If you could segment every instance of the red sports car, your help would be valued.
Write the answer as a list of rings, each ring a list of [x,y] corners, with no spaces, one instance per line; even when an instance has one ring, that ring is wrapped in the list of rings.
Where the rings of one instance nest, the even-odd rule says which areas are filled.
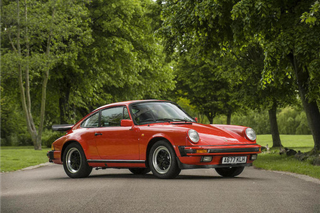
[[[223,177],[233,177],[239,175],[243,170],[245,166],[251,166],[253,161],[257,158],[257,154],[261,152],[261,147],[256,142],[256,135],[253,129],[247,127],[228,125],[207,125],[197,123],[197,119],[192,118],[176,104],[170,101],[148,100],[138,100],[109,104],[96,109],[74,125],[54,125],[53,130],[68,132],[52,144],[52,151],[48,152],[49,161],[58,164],[62,164],[67,175],[72,178],[88,177],[94,166],[98,169],[113,168],[127,168],[134,174],[145,174],[151,171],[157,178],[174,178],[180,173],[181,169],[206,168],[214,168]]]

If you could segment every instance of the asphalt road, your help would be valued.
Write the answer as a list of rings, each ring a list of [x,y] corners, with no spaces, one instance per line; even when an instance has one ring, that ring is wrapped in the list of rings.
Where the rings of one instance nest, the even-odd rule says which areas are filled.
[[[125,212],[175,212],[255,212],[297,212],[301,213],[312,212],[320,212],[320,182],[311,182],[286,174],[248,168],[237,178],[222,178],[212,169],[183,170],[177,178],[172,180],[163,180],[155,178],[152,173],[145,175],[133,175],[126,169],[112,169],[93,171],[89,178],[81,179],[71,179],[64,173],[62,165],[51,165],[34,169],[1,174],[1,213],[14,212],[34,213],[39,212]]]

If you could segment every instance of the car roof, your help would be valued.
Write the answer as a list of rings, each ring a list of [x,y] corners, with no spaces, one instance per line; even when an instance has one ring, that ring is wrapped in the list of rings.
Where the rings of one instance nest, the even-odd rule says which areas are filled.
[[[148,99],[146,100],[135,100],[125,101],[113,103],[105,105],[102,106],[94,110],[93,112],[101,109],[104,108],[108,107],[125,105],[127,106],[133,103],[151,102],[155,102],[160,101],[158,102],[165,101],[167,100]]]

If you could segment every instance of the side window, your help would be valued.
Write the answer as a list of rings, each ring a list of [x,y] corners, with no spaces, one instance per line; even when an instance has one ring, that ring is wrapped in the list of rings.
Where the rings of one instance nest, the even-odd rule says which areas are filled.
[[[124,107],[123,110],[123,119],[130,119],[129,113],[128,112],[127,107]]]
[[[99,123],[99,112],[95,114],[86,119],[81,125],[81,127],[89,128],[92,127],[98,127]]]
[[[115,108],[106,109],[101,111],[101,122],[100,120],[101,127],[116,126],[120,126],[120,123],[123,118],[123,107],[113,107]]]

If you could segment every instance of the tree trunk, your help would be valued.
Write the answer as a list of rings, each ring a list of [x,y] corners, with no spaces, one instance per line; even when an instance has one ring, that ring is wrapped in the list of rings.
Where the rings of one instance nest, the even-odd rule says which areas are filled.
[[[231,123],[231,119],[232,113],[230,110],[227,114],[227,125],[230,125]]]
[[[208,114],[206,114],[206,116],[208,119],[211,125],[212,123],[213,125],[213,120],[215,116]]]
[[[307,97],[309,89],[309,85],[310,77],[307,69],[306,66],[304,71],[303,68],[296,57],[292,52],[289,56],[289,57],[293,66],[296,75],[299,91],[300,97],[303,104],[304,109],[306,113],[307,117],[308,124],[313,136],[314,142],[314,150],[315,152],[320,151],[320,114],[318,106],[316,101],[313,100],[309,101]]]
[[[69,114],[70,108],[69,104],[70,86],[66,83],[63,84],[67,86],[65,87],[61,87],[60,89],[60,93],[61,95],[59,99],[59,103],[60,117],[60,124],[64,124],[69,122],[68,121],[70,118],[70,112]]]
[[[41,149],[41,141],[42,133],[44,125],[45,108],[46,102],[46,92],[49,75],[50,65],[51,61],[50,52],[51,42],[53,23],[55,12],[55,7],[54,7],[52,12],[52,16],[51,27],[49,35],[47,41],[46,54],[47,58],[46,67],[46,71],[44,72],[42,86],[41,106],[40,117],[40,122],[38,132],[37,143],[38,149]]]
[[[29,80],[29,72],[28,63],[27,66],[25,76],[26,77],[25,82],[26,86],[26,90],[25,90],[23,82],[23,76],[22,71],[21,60],[20,61],[19,59],[18,70],[19,75],[18,79],[19,89],[20,87],[21,100],[22,108],[26,118],[28,132],[29,132],[35,148],[36,150],[37,137],[37,133],[36,129],[31,112],[31,101],[30,97]],[[17,48],[15,48],[13,43],[11,39],[9,38],[11,42],[12,46],[14,50],[17,54],[20,59],[21,59],[22,56],[21,52],[20,39],[20,8],[19,1],[17,0]],[[28,62],[29,50],[29,45],[28,38],[26,35],[27,52],[27,60]],[[25,0],[25,14],[26,24],[27,22],[27,5]],[[26,33],[27,35],[27,27],[26,25]]]
[[[28,33],[28,24],[27,8],[27,4],[26,0],[24,1],[25,7],[25,19],[26,23],[25,30],[26,53],[26,57],[27,61],[26,61],[25,80],[25,91],[26,103],[26,107],[27,121],[32,130],[31,131],[32,140],[34,145],[34,149],[36,150],[40,150],[39,149],[37,142],[37,133],[36,128],[34,123],[32,114],[31,110],[32,110],[31,106],[30,87],[29,68],[29,63],[30,49]],[[40,149],[41,151],[41,146]]]
[[[277,119],[276,110],[277,112],[277,105],[275,101],[273,101],[273,103],[272,107],[269,111],[269,116],[271,131],[273,142],[273,147],[282,147],[281,141],[278,128]]]

